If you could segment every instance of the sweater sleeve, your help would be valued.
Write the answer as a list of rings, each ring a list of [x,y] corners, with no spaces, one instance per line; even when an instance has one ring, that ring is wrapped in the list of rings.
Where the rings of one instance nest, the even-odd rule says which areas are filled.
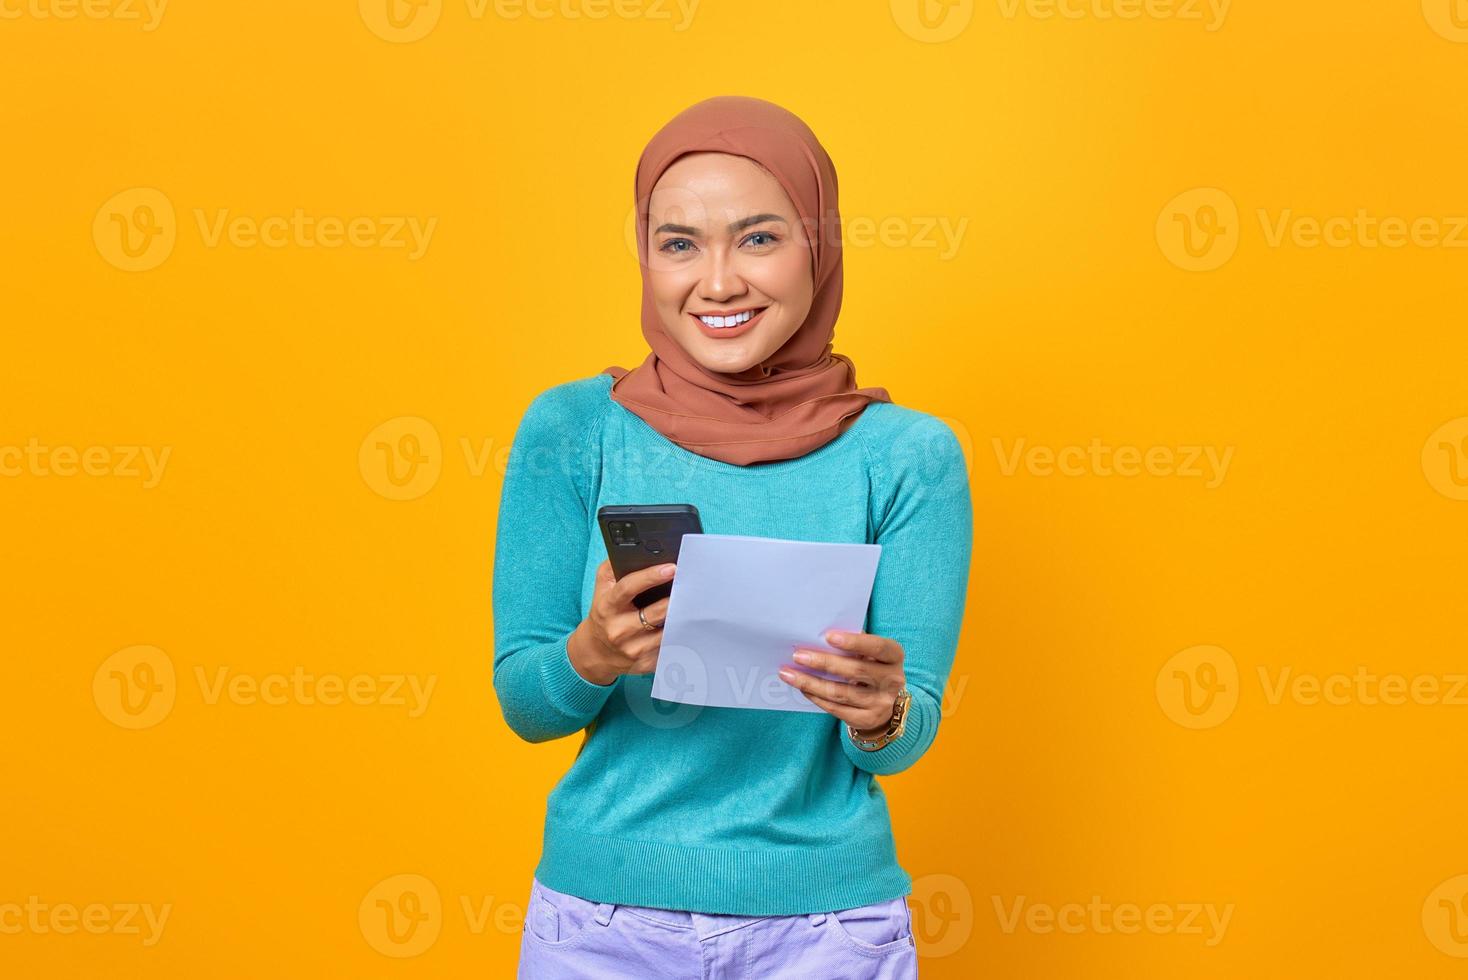
[[[875,460],[876,472],[887,481],[886,509],[874,538],[883,546],[869,611],[867,632],[897,640],[903,647],[906,685],[911,695],[904,734],[876,752],[863,750],[852,741],[844,723],[840,727],[843,748],[855,767],[879,775],[897,774],[913,765],[935,740],[941,716],[941,700],[956,653],[966,600],[972,544],[973,515],[966,463],[957,438],[946,422],[923,414],[895,436],[888,451]]]
[[[591,486],[597,459],[589,450],[592,436],[599,426],[601,406],[585,397],[595,391],[583,382],[572,382],[549,389],[535,398],[523,416],[512,441],[497,520],[492,586],[494,650],[493,682],[503,716],[511,729],[528,742],[543,742],[575,733],[593,721],[617,684],[600,685],[583,678],[568,660],[567,641],[581,621],[583,559],[589,544]]]

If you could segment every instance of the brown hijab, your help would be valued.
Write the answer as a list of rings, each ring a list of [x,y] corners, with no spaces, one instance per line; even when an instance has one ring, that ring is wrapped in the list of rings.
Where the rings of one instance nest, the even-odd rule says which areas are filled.
[[[749,97],[723,96],[701,101],[678,114],[654,136],[643,151],[636,171],[637,235],[642,278],[642,332],[652,351],[631,372],[615,365],[602,371],[614,378],[610,396],[676,444],[704,456],[741,466],[800,457],[845,433],[871,401],[892,401],[884,387],[857,388],[854,362],[831,349],[842,299],[843,275],[836,173],[831,159],[804,121],[774,103]],[[812,246],[813,298],[807,318],[786,343],[763,362],[739,373],[712,372],[698,363],[663,329],[648,279],[648,204],[656,181],[679,156],[696,151],[718,151],[750,158],[772,172],[796,207]]]

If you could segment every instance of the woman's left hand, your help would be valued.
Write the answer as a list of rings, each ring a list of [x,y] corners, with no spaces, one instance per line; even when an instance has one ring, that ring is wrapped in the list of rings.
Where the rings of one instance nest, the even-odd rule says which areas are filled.
[[[831,680],[810,674],[788,665],[780,667],[780,678],[803,692],[811,702],[851,725],[864,736],[875,736],[886,729],[894,711],[896,696],[906,683],[903,665],[905,650],[896,640],[872,634],[832,630],[827,632],[826,639],[833,646],[855,656],[803,648],[794,653],[793,658],[800,666],[839,676],[844,680]]]

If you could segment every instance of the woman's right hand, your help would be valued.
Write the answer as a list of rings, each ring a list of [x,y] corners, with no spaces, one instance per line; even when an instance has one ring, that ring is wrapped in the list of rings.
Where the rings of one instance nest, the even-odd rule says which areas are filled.
[[[568,654],[574,669],[586,680],[603,686],[611,684],[622,674],[652,672],[656,666],[670,597],[665,597],[643,608],[642,612],[648,623],[659,628],[650,631],[643,626],[632,598],[647,590],[670,580],[673,564],[657,565],[628,574],[619,580],[614,577],[609,559],[597,567],[591,610],[568,639]]]

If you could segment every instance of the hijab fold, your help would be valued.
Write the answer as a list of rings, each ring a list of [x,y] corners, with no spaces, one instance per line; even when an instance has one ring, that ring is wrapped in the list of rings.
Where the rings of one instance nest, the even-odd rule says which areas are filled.
[[[803,120],[776,104],[750,97],[720,96],[695,104],[674,117],[649,141],[639,161],[635,178],[637,238],[642,280],[641,330],[651,349],[645,360],[631,371],[613,365],[602,372],[615,378],[609,396],[676,444],[700,455],[741,466],[799,457],[835,439],[851,426],[870,402],[892,400],[883,387],[858,387],[854,362],[833,350],[834,328],[842,303],[843,274],[836,172],[827,153]],[[814,292],[809,315],[788,341],[764,361],[736,374],[711,371],[689,356],[663,327],[648,276],[648,207],[653,187],[676,158],[699,151],[722,152],[749,158],[772,172],[796,208],[811,245]]]

